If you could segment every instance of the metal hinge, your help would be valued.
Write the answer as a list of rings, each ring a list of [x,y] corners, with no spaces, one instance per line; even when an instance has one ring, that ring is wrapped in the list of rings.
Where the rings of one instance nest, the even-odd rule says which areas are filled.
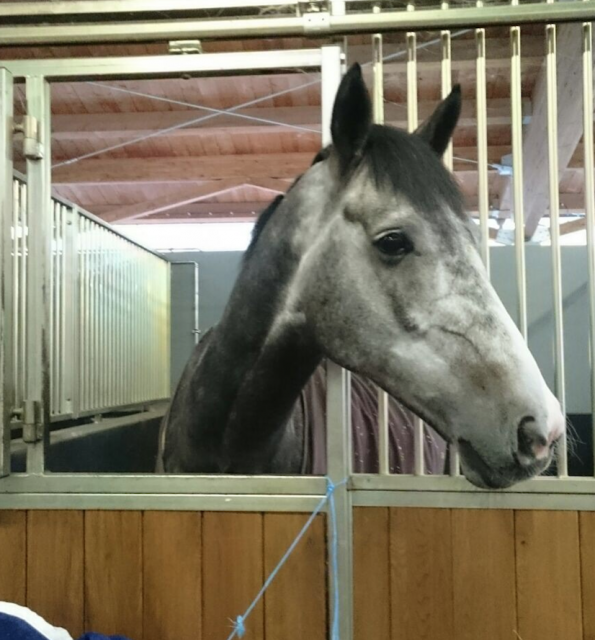
[[[24,136],[23,145],[23,152],[26,158],[30,160],[38,160],[44,158],[44,148],[42,142],[42,135],[41,124],[34,116],[24,115],[20,123],[15,123],[13,128],[14,134],[21,134]]]
[[[41,441],[43,437],[43,431],[42,408],[41,403],[38,401],[25,400],[22,410],[22,417],[23,441],[26,443],[33,443]]]
[[[202,44],[200,40],[180,40],[178,41],[170,41],[168,47],[168,52],[171,54],[202,54],[203,52]]]
[[[299,2],[298,7],[299,15],[303,16],[304,20],[304,33],[318,33],[330,31],[330,18],[331,14],[328,0],[316,0],[307,2]]]

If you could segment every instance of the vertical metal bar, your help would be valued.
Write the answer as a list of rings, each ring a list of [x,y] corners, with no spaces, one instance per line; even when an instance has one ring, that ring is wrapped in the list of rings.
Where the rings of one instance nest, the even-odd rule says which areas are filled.
[[[416,130],[418,126],[417,73],[417,35],[414,31],[406,33],[407,51],[407,116],[408,130],[410,133]],[[424,422],[417,416],[415,416],[413,425],[414,433],[414,475],[424,475],[425,471],[424,456],[424,446],[423,442],[424,432]],[[415,8],[413,2],[409,2],[407,5],[407,11],[414,11]]]
[[[452,90],[451,37],[450,31],[445,30],[440,32],[442,54],[441,61],[441,82],[442,98],[446,98]],[[453,165],[453,146],[451,140],[444,155],[444,163],[447,168],[452,171]],[[449,8],[449,2],[444,0],[441,4],[441,8],[447,12]]]
[[[134,315],[134,290],[133,286],[134,266],[131,255],[131,250],[127,247],[126,257],[127,265],[127,289],[128,293],[126,297],[127,302],[126,319],[126,323],[127,343],[125,347],[127,350],[127,403],[132,403],[134,394],[134,382],[133,378],[134,370],[134,341],[136,334],[133,327]]]
[[[99,229],[98,225],[93,222],[91,224],[92,231],[91,248],[91,253],[93,262],[92,271],[93,286],[92,291],[92,319],[93,335],[92,339],[93,349],[93,354],[90,362],[92,379],[92,409],[95,410],[99,408],[100,388],[100,310],[99,306],[100,286],[100,239],[98,231]]]
[[[89,357],[85,364],[88,369],[88,377],[89,385],[88,389],[89,399],[87,410],[95,409],[95,396],[96,386],[94,372],[96,365],[95,334],[95,321],[96,317],[95,300],[95,243],[94,222],[88,221],[88,231],[87,246],[89,261],[89,312],[87,317],[87,321],[89,326]]]
[[[593,447],[595,452],[595,294],[595,184],[593,115],[594,111],[593,92],[593,30],[592,23],[587,22],[582,24],[583,92],[583,132],[584,162],[584,177],[585,211],[587,230],[588,269],[590,286],[589,290],[590,318],[590,345],[591,377],[592,425],[594,441]]]
[[[93,331],[93,303],[92,299],[93,277],[92,270],[93,266],[92,257],[92,246],[93,242],[92,229],[92,223],[89,219],[85,218],[85,250],[87,271],[86,278],[86,306],[84,319],[86,336],[86,357],[82,364],[84,368],[84,375],[86,382],[86,389],[84,410],[87,411],[91,409],[92,405],[92,385]]]
[[[27,332],[26,328],[28,319],[28,288],[29,242],[28,219],[28,191],[27,186],[24,182],[21,186],[20,208],[21,228],[21,261],[20,282],[20,299],[14,301],[19,305],[20,309],[18,330],[19,342],[19,351],[18,358],[20,362],[20,375],[18,383],[19,395],[19,407],[23,406],[25,396],[26,380],[27,354]]]
[[[134,384],[134,402],[139,402],[141,377],[140,372],[140,345],[142,338],[142,333],[143,327],[141,315],[142,305],[140,286],[140,272],[138,254],[138,248],[132,247],[133,284],[134,298],[133,317],[134,335],[135,339],[133,345],[133,366],[132,377]]]
[[[25,414],[24,429],[26,437],[29,441],[27,455],[27,472],[43,473],[45,469],[45,457],[49,439],[50,385],[50,369],[49,332],[51,313],[51,236],[52,214],[51,184],[50,90],[47,81],[41,76],[29,76],[26,80],[28,114],[38,121],[38,137],[43,156],[38,158],[27,157],[29,241],[27,303],[28,308],[27,337],[27,360]]]
[[[449,95],[452,89],[452,66],[451,43],[451,36],[450,31],[445,30],[440,32],[441,44],[441,95],[443,99]],[[459,475],[460,469],[460,462],[456,444],[451,444],[449,448],[450,452],[450,475],[453,476]],[[444,155],[443,161],[446,167],[449,171],[453,171],[453,146],[451,140]],[[417,441],[421,439],[422,449],[423,447],[423,424],[421,427],[422,431],[420,439],[420,421],[416,419],[415,429]],[[441,2],[442,9],[446,11],[449,9],[449,2]],[[416,465],[417,463],[419,454],[416,454]]]
[[[65,260],[65,286],[64,311],[65,315],[63,343],[63,356],[65,364],[64,395],[64,407],[66,412],[72,415],[77,415],[80,410],[80,401],[81,381],[79,373],[80,367],[80,321],[81,313],[80,290],[80,281],[82,277],[82,261],[79,256],[78,227],[79,217],[78,208],[67,208],[64,242]]]
[[[548,146],[549,194],[551,251],[552,257],[552,265],[553,305],[555,329],[555,389],[563,414],[566,415],[565,388],[564,340],[563,331],[563,298],[561,268],[561,258],[559,218],[558,124],[557,98],[557,72],[556,25],[546,25],[546,59]],[[568,476],[567,451],[566,437],[564,434],[557,448],[557,469],[559,477]],[[553,0],[547,1],[552,4]]]
[[[118,283],[117,288],[117,304],[116,308],[117,320],[117,345],[119,357],[119,365],[117,375],[117,403],[120,405],[124,403],[124,383],[125,375],[123,363],[124,346],[124,326],[123,322],[124,312],[124,267],[121,253],[119,249],[118,239],[114,238],[114,249],[117,262],[117,279]]]
[[[60,364],[60,371],[58,401],[58,412],[61,416],[65,414],[64,390],[64,380],[66,367],[65,350],[65,282],[66,275],[65,252],[65,230],[67,210],[67,206],[62,204],[60,208],[60,225],[59,234],[60,240],[59,247],[60,279],[60,302],[59,309],[60,313],[59,332],[59,348],[57,352],[57,356]]]
[[[407,114],[408,130],[411,134],[418,128],[418,111],[417,88],[417,34],[409,31],[406,35],[407,51]],[[407,11],[414,11],[414,6],[413,2],[409,2],[407,5]]]
[[[511,27],[510,31],[511,45],[511,92],[512,136],[513,198],[514,205],[515,245],[518,303],[519,309],[519,329],[526,341],[527,337],[527,303],[526,280],[524,222],[523,175],[522,107],[521,74],[521,32],[520,27]],[[512,0],[512,6],[518,5],[518,0]]]
[[[106,229],[100,228],[100,253],[101,257],[100,280],[100,324],[101,346],[101,355],[100,359],[101,369],[100,387],[101,393],[101,410],[109,406],[108,395],[108,364],[107,351],[109,336],[107,328],[108,319],[107,310],[108,312],[107,297],[109,293],[107,252],[106,242],[108,233]]]
[[[381,34],[374,34],[372,37],[373,63],[373,116],[375,124],[384,124],[384,93],[383,60],[383,38]]]
[[[346,484],[337,485],[349,479],[352,469],[350,402],[350,374],[331,362],[327,362],[327,440],[328,476],[337,486],[334,495],[336,509],[337,525],[340,532],[338,551],[338,579],[329,591],[329,605],[332,612],[334,599],[337,590],[342,613],[339,622],[339,633],[342,640],[353,640],[353,574],[352,559],[353,553],[352,502],[350,493]],[[322,47],[322,128],[323,144],[330,143],[330,126],[333,103],[341,78],[342,56],[340,47],[332,45]],[[327,513],[327,527],[331,527],[331,519]],[[333,624],[331,615],[328,623]]]
[[[115,359],[114,344],[115,328],[113,324],[113,305],[115,285],[114,282],[114,264],[112,252],[113,236],[112,232],[106,232],[106,252],[107,274],[107,287],[106,316],[107,320],[106,327],[108,333],[107,348],[106,382],[107,384],[107,402],[109,406],[115,406],[115,400],[113,392],[114,388],[114,380],[113,371]]]
[[[374,34],[372,38],[373,64],[373,110],[374,122],[377,124],[384,124],[384,99],[383,38],[381,34]],[[385,391],[378,387],[378,447],[379,469],[380,474],[386,475],[390,473],[389,434],[388,407],[388,397]]]
[[[481,254],[489,278],[490,270],[489,227],[489,197],[488,164],[487,121],[487,93],[486,70],[486,48],[485,29],[479,28],[475,30],[476,52],[476,110],[478,162],[477,166],[478,178],[478,205],[480,225],[480,240]],[[478,0],[477,7],[481,9],[484,0]]]
[[[59,283],[60,279],[58,253],[58,233],[60,209],[60,203],[52,199],[51,204],[52,220],[51,225],[51,283],[50,292],[51,302],[49,339],[50,345],[50,389],[51,393],[50,414],[54,415],[56,411],[59,371],[59,364],[57,355],[58,351],[57,337],[59,333]]]
[[[9,300],[12,306],[12,323],[10,332],[11,338],[7,343],[12,342],[11,355],[11,366],[6,366],[7,375],[11,375],[13,382],[13,397],[12,401],[15,407],[18,406],[20,396],[19,392],[20,370],[22,362],[19,357],[19,346],[20,342],[19,327],[20,291],[20,270],[21,266],[20,249],[20,237],[22,230],[20,225],[21,181],[14,179],[13,184],[12,234],[12,290]],[[5,328],[5,336],[9,335],[8,328]],[[3,246],[3,251],[7,250]],[[13,373],[10,373],[11,368]]]
[[[13,241],[12,233],[13,217],[13,169],[12,154],[13,110],[14,100],[12,75],[6,70],[0,68],[0,243],[0,408],[0,477],[8,475],[11,469],[11,418],[14,407],[14,382],[12,341],[14,337],[14,318],[13,314],[14,294],[12,274],[13,270],[12,250],[16,245]]]
[[[88,388],[87,373],[88,347],[88,325],[87,321],[88,313],[88,257],[86,244],[87,240],[87,219],[81,215],[79,220],[78,247],[78,251],[80,255],[79,308],[76,320],[79,327],[79,353],[77,373],[81,381],[79,386],[78,407],[78,413],[85,410],[87,403],[87,392]]]

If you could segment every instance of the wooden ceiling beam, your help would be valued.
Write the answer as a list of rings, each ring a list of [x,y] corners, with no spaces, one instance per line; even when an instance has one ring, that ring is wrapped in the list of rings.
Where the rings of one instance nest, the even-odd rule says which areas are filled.
[[[111,113],[57,114],[52,117],[52,139],[58,141],[89,140],[89,136],[97,135],[101,140],[133,138],[176,126],[208,114],[198,110]],[[210,135],[220,133],[239,135],[246,133],[274,133],[287,129],[286,125],[320,129],[321,111],[319,106],[296,106],[298,107],[248,108],[236,112],[247,118],[226,115],[222,115],[202,123],[198,123],[169,132],[163,137],[181,137]],[[488,126],[510,126],[510,105],[508,99],[493,99],[488,102],[487,115]],[[385,107],[385,121],[394,126],[405,128],[407,124],[407,104],[387,103]],[[476,122],[476,105],[474,100],[464,100],[459,128],[474,127]],[[420,102],[419,113],[420,120],[427,118],[435,110],[436,102]],[[531,102],[526,98],[523,102],[523,114],[528,119],[531,113]],[[277,122],[278,126],[267,124],[249,118],[259,118]]]
[[[176,206],[156,214],[150,214],[149,217],[159,217],[170,218],[168,217],[219,216],[242,215],[246,216],[254,214],[257,215],[268,205],[269,201],[223,202],[211,202],[201,200],[188,203],[180,206]],[[112,213],[122,209],[128,205],[83,203],[79,206],[84,209],[89,211],[95,215],[102,218],[107,219]]]
[[[270,195],[268,199],[260,201],[236,201],[214,202],[203,200],[195,201],[168,209],[141,219],[144,223],[148,219],[169,219],[178,218],[182,219],[205,218],[217,220],[240,217],[252,218],[265,209],[274,196]],[[570,211],[574,213],[582,213],[584,209],[584,194],[564,193],[559,195],[563,211]],[[130,205],[114,204],[99,204],[82,202],[80,206],[98,216],[107,218],[114,213]],[[465,199],[466,210],[471,215],[476,215],[478,211],[478,196],[470,196]],[[500,217],[508,217],[511,212],[499,211]],[[490,199],[496,209],[496,194],[492,194]],[[278,187],[282,186],[281,180]]]
[[[581,24],[567,24],[557,27],[557,97],[558,119],[558,157],[559,179],[563,176],[566,169],[578,160],[577,151],[583,133],[582,118],[582,85]],[[547,101],[547,73],[544,65],[535,86],[532,98],[533,110],[532,118],[525,131],[523,143],[523,196],[525,228],[525,235],[528,239],[533,236],[541,218],[549,208],[548,146]],[[500,196],[500,209],[514,209],[512,194],[512,177],[503,182]]]
[[[186,183],[208,180],[235,180],[236,184],[256,184],[264,178],[287,179],[294,179],[308,168],[313,158],[312,152],[206,156],[195,157],[191,156],[131,158],[92,158],[56,168],[52,173],[53,185],[98,184]],[[454,147],[454,166],[456,172],[468,173],[477,153],[476,147]],[[511,149],[507,146],[491,146],[489,150],[489,161],[495,163]],[[569,162],[569,167],[581,168],[582,164],[582,145],[579,145]]]
[[[159,213],[210,197],[214,197],[238,188],[238,182],[227,180],[211,181],[198,185],[187,185],[173,193],[169,193],[158,198],[148,201],[126,206],[104,214],[102,218],[106,221],[112,223],[121,222],[125,220],[131,220]]]

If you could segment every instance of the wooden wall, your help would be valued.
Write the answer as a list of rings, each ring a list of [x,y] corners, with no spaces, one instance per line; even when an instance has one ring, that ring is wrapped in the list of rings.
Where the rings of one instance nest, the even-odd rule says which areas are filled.
[[[55,624],[66,627],[75,637],[84,630],[123,634],[134,640],[227,640],[231,619],[243,612],[305,521],[307,515],[230,513],[98,511],[0,511],[0,599],[26,604]],[[595,640],[595,513],[536,511],[359,508],[355,515],[356,640]],[[325,640],[327,623],[325,527],[321,515],[247,623],[247,640]]]

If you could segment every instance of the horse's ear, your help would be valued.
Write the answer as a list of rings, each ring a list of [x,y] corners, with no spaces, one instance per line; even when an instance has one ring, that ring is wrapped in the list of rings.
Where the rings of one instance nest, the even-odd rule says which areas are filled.
[[[456,84],[450,94],[441,102],[429,119],[418,128],[415,133],[427,141],[434,150],[439,156],[443,155],[448,145],[458,121],[461,110],[461,92],[460,85]]]
[[[337,151],[343,168],[347,167],[362,150],[369,132],[372,122],[372,108],[369,94],[363,80],[360,64],[356,63],[350,67],[341,82],[335,100],[332,117],[331,130],[334,147]]]

